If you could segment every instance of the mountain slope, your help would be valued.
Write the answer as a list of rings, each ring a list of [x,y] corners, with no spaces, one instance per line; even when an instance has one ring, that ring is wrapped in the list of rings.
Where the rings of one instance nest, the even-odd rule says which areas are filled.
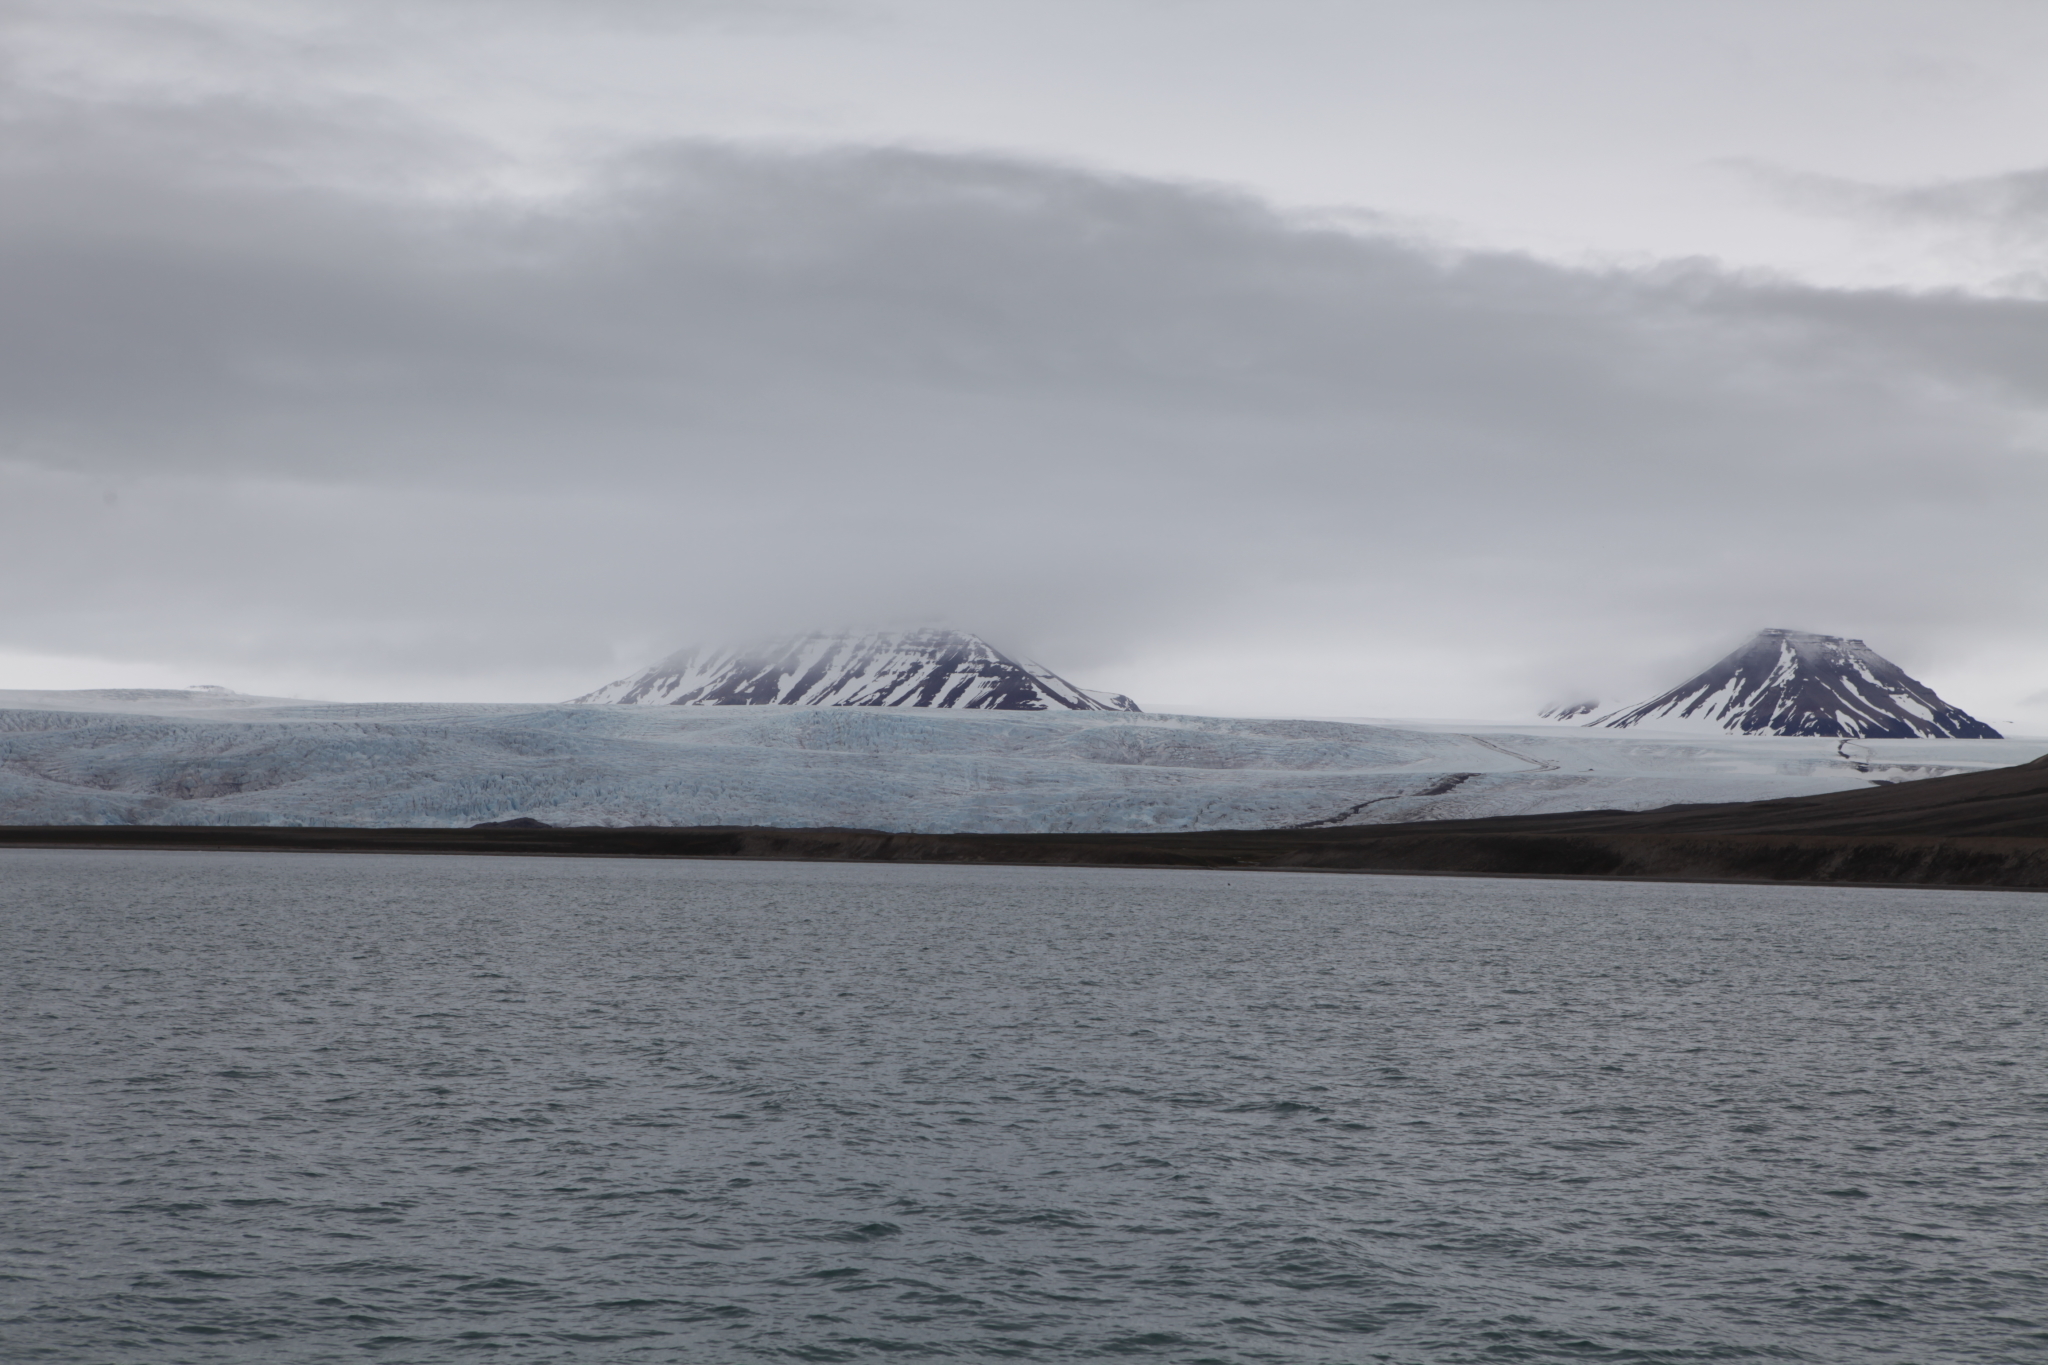
[[[816,633],[739,648],[694,648],[682,650],[643,672],[573,700],[576,704],[849,706],[1041,711],[1140,710],[1127,696],[1087,692],[1041,666],[1013,660],[974,635],[930,627],[914,631],[855,634]]]
[[[1702,722],[1736,733],[1851,738],[2000,738],[1999,732],[1954,706],[1857,639],[1767,628],[1709,669],[1649,702],[1585,722],[1594,727],[1621,728]]]

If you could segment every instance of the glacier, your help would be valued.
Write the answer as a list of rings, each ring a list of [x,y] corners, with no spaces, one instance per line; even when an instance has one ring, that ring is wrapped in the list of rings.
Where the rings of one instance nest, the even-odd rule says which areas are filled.
[[[524,816],[556,825],[853,827],[920,832],[1074,832],[1316,827],[1796,796],[2014,764],[2048,754],[2048,740],[1848,740],[1378,720],[1229,718],[1103,710],[1046,712],[912,708],[336,703],[191,692],[0,692],[0,823],[457,827]]]

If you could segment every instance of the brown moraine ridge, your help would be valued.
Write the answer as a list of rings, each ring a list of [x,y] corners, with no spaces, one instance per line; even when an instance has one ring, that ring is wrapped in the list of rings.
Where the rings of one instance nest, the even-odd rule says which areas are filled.
[[[234,826],[0,826],[0,847],[130,848],[812,860],[1418,873],[2048,889],[2048,757],[2017,767],[1814,797],[1669,808],[1316,829],[1140,834],[908,834],[869,830],[747,827],[636,828],[509,826],[463,829]]]

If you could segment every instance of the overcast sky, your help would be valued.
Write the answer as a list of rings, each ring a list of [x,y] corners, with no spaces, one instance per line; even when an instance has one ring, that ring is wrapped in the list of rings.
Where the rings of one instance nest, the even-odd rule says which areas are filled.
[[[1430,0],[0,0],[0,687],[187,685],[349,699],[552,700],[588,690],[681,645],[814,625],[946,622],[1147,705],[1243,714],[1515,717],[1554,697],[1656,692],[1766,625],[1858,635],[1981,717],[2048,734],[2048,7],[1963,0]]]

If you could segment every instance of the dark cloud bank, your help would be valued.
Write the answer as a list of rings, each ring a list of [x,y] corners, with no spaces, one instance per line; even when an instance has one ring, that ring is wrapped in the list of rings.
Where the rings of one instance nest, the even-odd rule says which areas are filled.
[[[814,624],[937,620],[979,631],[1087,682],[1254,708],[1387,713],[1516,708],[1554,689],[1667,682],[1765,624],[1860,634],[1949,692],[1965,673],[2016,697],[2040,688],[1996,671],[2041,654],[2047,308],[2021,299],[1821,291],[1685,263],[1642,272],[1585,272],[1318,225],[1220,190],[1109,177],[1016,160],[884,150],[792,151],[695,144],[647,147],[554,199],[457,192],[430,144],[351,122],[228,104],[201,109],[15,113],[0,174],[0,544],[11,594],[0,650],[173,661],[220,676],[332,676],[334,694],[389,695],[426,679],[479,696],[590,687],[685,640]]]

